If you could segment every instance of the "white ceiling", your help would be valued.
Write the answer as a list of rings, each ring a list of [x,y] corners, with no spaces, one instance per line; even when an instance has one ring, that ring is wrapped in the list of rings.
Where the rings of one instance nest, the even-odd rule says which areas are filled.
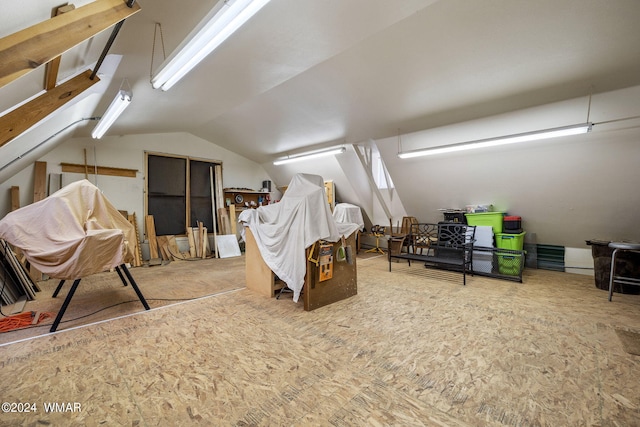
[[[640,0],[613,0],[273,0],[230,39],[168,92],[153,89],[149,83],[151,68],[157,69],[163,58],[159,34],[156,38],[154,60],[151,64],[155,25],[160,22],[167,56],[214,5],[216,0],[139,0],[142,10],[126,21],[110,53],[124,56],[103,97],[86,116],[102,114],[125,77],[134,92],[132,105],[110,130],[109,135],[186,131],[261,163],[281,155],[337,142],[355,143],[467,120],[532,106],[640,84]],[[0,0],[0,37],[45,20],[60,3],[50,0]],[[108,31],[63,56],[61,77],[69,76],[96,61],[109,35]],[[42,69],[0,88],[0,112],[42,89]],[[75,128],[75,136],[87,136],[94,125],[90,123]],[[90,1],[78,1],[77,7]]]

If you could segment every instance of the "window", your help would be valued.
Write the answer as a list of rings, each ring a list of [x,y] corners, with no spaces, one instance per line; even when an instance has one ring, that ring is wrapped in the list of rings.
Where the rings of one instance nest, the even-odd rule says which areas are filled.
[[[147,153],[147,215],[153,215],[156,229],[156,235],[185,235],[187,226],[196,227],[198,222],[203,222],[208,231],[213,232],[213,212],[217,212],[217,207],[221,205],[222,186],[221,177],[221,164],[217,162],[181,157]],[[216,214],[216,231],[219,223]],[[211,185],[212,181],[214,190],[212,195]]]
[[[377,149],[372,152],[373,161],[372,162],[372,174],[378,188],[383,189],[394,188],[392,180],[387,171],[381,156]]]

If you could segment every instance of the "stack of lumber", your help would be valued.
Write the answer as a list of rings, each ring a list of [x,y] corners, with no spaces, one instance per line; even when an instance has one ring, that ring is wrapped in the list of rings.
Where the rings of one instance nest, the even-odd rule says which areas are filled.
[[[35,292],[40,290],[30,276],[22,263],[18,261],[15,254],[7,242],[0,238],[0,280],[1,300],[3,304],[14,304],[23,294],[29,300],[35,299]]]
[[[158,265],[160,260],[170,261],[177,260],[203,259],[211,256],[212,252],[209,246],[208,241],[207,229],[202,222],[197,222],[198,227],[187,227],[187,235],[189,243],[189,252],[181,252],[173,235],[169,235],[157,236],[155,232],[155,225],[153,215],[147,215],[145,219],[147,238],[149,242],[150,261],[150,265]]]
[[[191,258],[189,252],[180,252],[174,235],[167,235],[165,236],[157,236],[157,241],[160,254],[163,260],[182,260]]]
[[[189,253],[192,258],[201,258],[203,259],[212,254],[211,249],[209,246],[207,228],[202,224],[204,223],[197,221],[198,227],[187,227],[187,234],[189,242]]]

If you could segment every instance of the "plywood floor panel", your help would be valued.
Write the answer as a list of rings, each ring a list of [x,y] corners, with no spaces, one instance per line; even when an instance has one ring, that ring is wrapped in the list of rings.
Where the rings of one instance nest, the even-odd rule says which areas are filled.
[[[78,399],[84,411],[79,414],[0,414],[0,425],[46,423],[72,425],[247,425],[340,426],[367,425],[507,426],[640,425],[640,357],[625,353],[614,330],[617,326],[640,330],[640,296],[616,294],[609,304],[606,292],[596,288],[591,277],[527,269],[523,284],[473,276],[463,288],[459,275],[435,274],[413,265],[410,270],[398,264],[390,274],[384,257],[358,260],[358,295],[308,313],[288,298],[278,300],[235,289],[244,279],[243,264],[215,264],[224,268],[203,269],[202,277],[188,276],[174,264],[146,269],[179,284],[183,293],[188,283],[228,283],[215,289],[228,289],[218,295],[0,347],[0,392],[6,400]],[[145,293],[153,276],[144,280],[136,278]],[[33,382],[15,379],[34,378]]]

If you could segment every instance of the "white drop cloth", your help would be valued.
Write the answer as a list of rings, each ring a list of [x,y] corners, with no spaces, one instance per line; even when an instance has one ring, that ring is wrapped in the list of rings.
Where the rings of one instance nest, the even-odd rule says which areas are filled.
[[[293,178],[280,202],[273,204],[243,211],[237,219],[251,230],[263,259],[270,269],[294,291],[293,301],[297,302],[304,283],[304,278],[306,271],[306,259],[305,250],[318,240],[336,242],[343,236],[347,237],[359,228],[359,224],[347,223],[337,224],[333,217],[328,204],[322,176],[298,173]],[[244,227],[241,232],[244,239]]]
[[[132,260],[133,253],[128,243],[135,241],[135,229],[94,185],[85,179],[70,184],[42,200],[9,213],[0,222],[0,237],[22,250],[28,261],[41,272],[58,279],[78,279],[115,267]]]
[[[364,222],[362,214],[360,207],[352,204],[346,203],[340,203],[335,205],[333,212],[333,217],[337,223],[354,223],[359,225],[359,230],[362,231],[364,230]]]

